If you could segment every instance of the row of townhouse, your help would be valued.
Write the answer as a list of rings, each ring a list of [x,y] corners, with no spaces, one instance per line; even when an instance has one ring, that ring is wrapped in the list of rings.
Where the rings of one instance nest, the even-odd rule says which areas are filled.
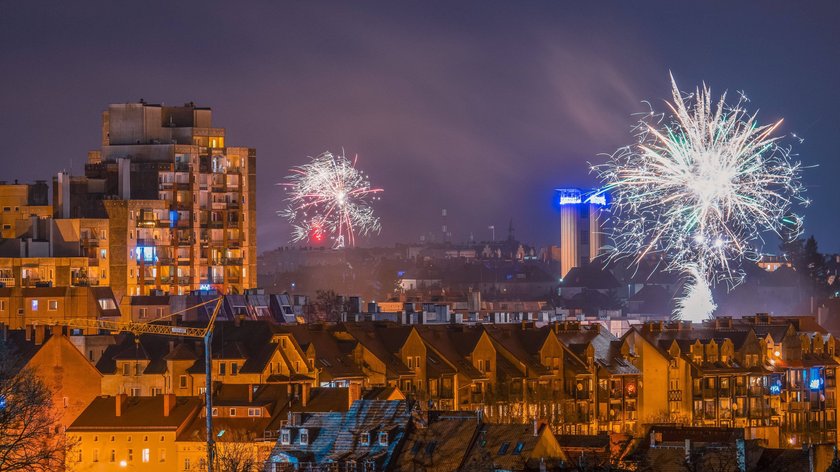
[[[364,391],[391,391],[416,402],[421,410],[480,411],[485,422],[527,425],[532,420],[544,420],[556,434],[580,435],[608,432],[641,433],[645,424],[672,423],[695,426],[744,428],[747,437],[764,439],[772,447],[799,447],[804,444],[837,443],[836,394],[836,341],[808,318],[779,319],[760,315],[738,320],[721,318],[709,323],[650,323],[636,327],[618,339],[599,326],[567,322],[538,327],[528,324],[502,325],[401,325],[379,322],[296,325],[280,325],[267,321],[238,320],[217,322],[212,343],[214,395],[224,388],[248,389],[269,384],[275,393],[302,403],[313,399],[313,391],[344,391],[349,399],[361,398]],[[69,425],[94,396],[152,398],[173,394],[177,399],[203,396],[205,383],[203,348],[200,342],[130,334],[85,336],[86,343],[42,327],[4,331],[4,337],[18,340],[54,385],[57,409],[66,408],[63,423]],[[93,356],[83,349],[95,341],[101,351]],[[33,352],[61,352],[61,359],[46,355],[34,356]],[[261,432],[264,437],[279,434],[273,425]]]
[[[381,322],[298,325],[278,325],[268,322],[243,320],[217,323],[213,340],[213,381],[223,384],[282,384],[291,394],[305,397],[312,387],[396,388],[426,409],[482,411],[488,421],[522,423],[542,417],[556,430],[567,434],[593,434],[599,431],[631,431],[638,426],[638,370],[621,349],[621,341],[597,325],[589,326],[567,323],[541,327],[530,325],[425,325],[405,326]],[[149,396],[170,393],[180,396],[195,396],[204,394],[205,368],[201,342],[128,335],[115,336],[101,354],[89,354],[101,375],[102,394],[111,395]]]
[[[399,325],[379,322],[279,326],[262,322],[219,323],[214,341],[212,371],[216,382],[226,384],[283,384],[294,395],[305,396],[312,387],[396,388],[426,409],[482,411],[488,421],[518,423],[543,418],[557,433],[638,432],[643,423],[666,423],[745,428],[751,438],[763,438],[773,446],[794,447],[807,443],[837,442],[835,339],[807,318],[775,319],[759,315],[738,320],[723,318],[702,325],[685,323],[650,323],[634,328],[618,340],[599,325],[584,326],[571,321],[540,327],[529,325]],[[98,363],[104,394],[152,395],[162,393],[191,396],[204,394],[204,367],[200,344],[143,337],[137,342],[130,336],[123,336],[105,352]]]
[[[623,338],[622,348],[641,373],[639,403],[645,422],[677,423],[704,426],[744,428],[748,438],[762,438],[772,447],[800,447],[805,444],[836,443],[838,431],[836,396],[836,378],[837,374],[836,339],[808,318],[772,318],[764,315],[739,319],[721,318],[702,325],[686,323],[650,323],[632,329]]]

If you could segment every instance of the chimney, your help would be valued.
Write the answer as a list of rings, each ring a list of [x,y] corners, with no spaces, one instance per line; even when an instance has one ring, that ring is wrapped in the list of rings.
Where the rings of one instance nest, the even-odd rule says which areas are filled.
[[[176,403],[176,395],[169,393],[163,395],[163,413],[164,417],[168,417],[171,412],[174,408]]]
[[[118,418],[121,416],[124,405],[128,397],[125,393],[121,393],[115,396],[115,414]]]
[[[355,401],[361,399],[361,384],[357,383],[350,383],[348,390],[348,408],[352,406]]]
[[[43,344],[45,336],[46,328],[44,325],[36,325],[34,328],[35,333],[34,334],[34,343],[37,347]]]

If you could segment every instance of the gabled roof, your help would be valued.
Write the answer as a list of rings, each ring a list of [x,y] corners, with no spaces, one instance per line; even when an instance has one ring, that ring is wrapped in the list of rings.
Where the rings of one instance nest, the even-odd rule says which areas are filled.
[[[159,395],[152,397],[124,397],[121,416],[116,416],[116,397],[110,396],[102,396],[95,398],[73,423],[67,431],[122,431],[175,430],[183,425],[199,412],[202,402],[198,397],[178,397],[174,399],[175,404],[168,416],[164,416],[164,395]]]
[[[404,471],[421,470],[458,470],[470,449],[469,446],[473,441],[480,424],[474,416],[448,417],[432,421],[425,427],[415,427],[407,436],[404,444],[395,460],[394,470]]]
[[[488,456],[495,469],[508,470],[522,470],[525,462],[533,458],[539,461],[540,457],[534,457],[534,450],[540,441],[548,441],[557,446],[558,453],[552,457],[543,457],[549,468],[567,457],[560,450],[556,440],[548,427],[543,426],[538,433],[534,435],[534,426],[530,424],[496,424],[482,423],[478,429],[475,440],[466,457],[464,463],[466,467],[476,466],[480,467],[486,464]]]
[[[466,358],[475,348],[483,332],[475,328],[461,325],[455,326],[422,325],[418,327],[418,331],[424,341],[430,347],[444,360],[456,368],[458,373],[474,380],[486,378],[485,374],[481,373]]]
[[[411,416],[405,401],[358,400],[354,403],[347,412],[317,413],[303,413],[299,426],[286,426],[291,435],[290,444],[284,444],[277,442],[269,458],[269,462],[284,462],[320,464],[353,461],[357,462],[368,461],[375,462],[377,470],[384,470],[390,467],[392,458],[408,427]],[[386,445],[380,445],[377,434],[381,432],[388,433],[388,441]],[[301,430],[306,430],[308,437],[308,443],[303,445],[299,443]],[[369,442],[366,446],[361,440],[362,434],[369,434]]]
[[[345,323],[341,327],[349,333],[367,350],[386,365],[386,378],[394,379],[402,375],[413,375],[414,371],[408,368],[405,364],[397,355],[399,350],[405,343],[413,328],[409,326],[383,323]]]
[[[512,355],[527,368],[527,373],[529,377],[551,374],[551,369],[541,363],[539,354],[548,337],[552,335],[550,327],[524,329],[519,325],[485,325],[485,329],[498,349],[504,349]]]
[[[327,328],[321,325],[287,325],[279,328],[280,332],[290,332],[304,351],[313,348],[315,353],[315,368],[321,370],[322,376],[329,380],[356,378],[362,378],[366,375],[360,370],[353,359],[352,353],[357,341],[338,341]]]

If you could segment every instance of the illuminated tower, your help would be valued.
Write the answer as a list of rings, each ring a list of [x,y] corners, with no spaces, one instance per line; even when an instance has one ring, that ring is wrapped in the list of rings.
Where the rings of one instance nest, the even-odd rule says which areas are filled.
[[[578,188],[557,188],[555,192],[555,203],[560,211],[560,249],[561,277],[565,277],[573,267],[584,265],[598,256],[603,246],[600,215],[607,202],[606,194],[595,191],[585,191]]]

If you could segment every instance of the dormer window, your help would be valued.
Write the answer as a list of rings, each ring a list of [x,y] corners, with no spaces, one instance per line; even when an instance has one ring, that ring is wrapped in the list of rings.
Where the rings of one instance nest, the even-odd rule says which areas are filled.
[[[304,428],[301,428],[299,432],[299,441],[300,445],[304,445],[304,446],[309,444],[309,439],[308,430]]]
[[[383,431],[379,433],[379,441],[378,441],[380,446],[388,446],[389,438],[388,432],[384,431]]]
[[[280,437],[280,441],[282,445],[289,445],[290,443],[291,437],[291,433],[289,429],[282,429],[281,432]]]
[[[361,434],[361,437],[360,442],[362,446],[370,446],[370,432],[365,432]]]

